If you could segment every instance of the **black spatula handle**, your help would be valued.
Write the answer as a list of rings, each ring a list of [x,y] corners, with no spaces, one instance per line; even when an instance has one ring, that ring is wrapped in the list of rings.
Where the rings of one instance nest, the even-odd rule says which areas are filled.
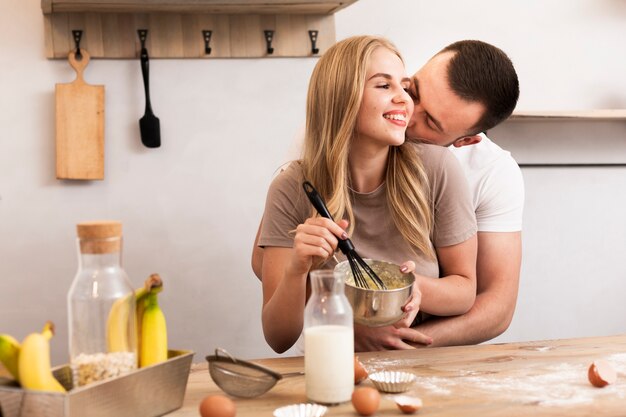
[[[146,101],[146,112],[152,113],[150,98],[149,87],[149,59],[148,52],[146,48],[142,48],[140,56],[143,81],[144,88]]]
[[[305,192],[310,201],[314,207],[321,216],[329,219],[334,221],[325,204],[322,198],[318,192],[309,181],[304,181],[302,185]],[[354,251],[354,246],[350,239],[343,240],[339,239],[338,246],[341,251],[347,256],[349,253]]]

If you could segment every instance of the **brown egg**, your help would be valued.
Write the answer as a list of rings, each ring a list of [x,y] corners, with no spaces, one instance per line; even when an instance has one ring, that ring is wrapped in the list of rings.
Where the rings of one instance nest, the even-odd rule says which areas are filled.
[[[368,373],[361,362],[358,360],[358,356],[355,355],[354,361],[354,381],[355,385],[357,385],[368,377]]]
[[[600,388],[615,382],[617,378],[617,375],[610,363],[605,360],[600,359],[593,362],[590,366],[588,370],[588,378],[590,383],[595,386]]]
[[[228,397],[221,395],[209,395],[202,400],[199,407],[200,417],[235,417],[236,413],[236,407],[234,402]]]
[[[371,387],[361,387],[355,389],[352,395],[352,402],[353,406],[358,413],[363,416],[369,416],[374,414],[378,410],[380,402],[380,396],[379,392],[375,389]]]

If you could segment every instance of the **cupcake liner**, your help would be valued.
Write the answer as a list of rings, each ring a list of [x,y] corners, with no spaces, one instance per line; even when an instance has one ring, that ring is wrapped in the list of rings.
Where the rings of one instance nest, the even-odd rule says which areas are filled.
[[[369,375],[369,378],[377,389],[380,391],[388,393],[399,393],[407,391],[412,386],[416,380],[416,375],[410,372],[398,371],[381,371]]]
[[[311,403],[303,403],[299,404],[294,404],[278,408],[273,413],[274,417],[321,417],[327,412],[327,407],[322,405]]]

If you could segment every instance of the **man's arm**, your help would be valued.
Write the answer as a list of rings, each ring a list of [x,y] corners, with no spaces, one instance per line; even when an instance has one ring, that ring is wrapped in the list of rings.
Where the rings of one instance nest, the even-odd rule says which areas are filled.
[[[477,284],[477,296],[474,304],[470,311],[463,315],[443,318],[434,318],[413,328],[432,338],[433,343],[429,346],[441,346],[475,344],[489,340],[503,333],[508,327],[512,319],[517,299],[522,253],[521,232],[478,232]]]

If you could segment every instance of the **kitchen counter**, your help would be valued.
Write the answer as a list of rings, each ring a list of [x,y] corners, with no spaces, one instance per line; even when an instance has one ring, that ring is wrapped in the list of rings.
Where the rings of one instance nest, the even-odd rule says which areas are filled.
[[[417,382],[407,394],[415,395],[423,399],[424,407],[415,415],[424,416],[508,416],[590,416],[626,415],[626,335],[517,343],[423,349],[406,351],[385,351],[358,354],[369,372],[380,370],[407,370],[419,375]],[[254,399],[235,399],[238,417],[255,416],[272,416],[273,410],[285,405],[306,401],[303,375],[282,380],[268,392]],[[190,375],[183,407],[168,415],[178,417],[197,417],[199,402],[208,394],[224,394],[209,377],[206,362],[193,365]],[[603,388],[596,388],[587,381],[587,369],[592,361],[600,358],[608,360],[618,373],[617,383]],[[303,370],[303,357],[290,357],[258,360],[253,361],[283,373]],[[402,415],[395,405],[383,393],[378,416],[397,416]],[[358,416],[351,404],[347,403],[329,408],[325,416]],[[368,387],[372,383],[367,380],[360,385]],[[203,358],[204,354],[199,354],[196,359]]]

